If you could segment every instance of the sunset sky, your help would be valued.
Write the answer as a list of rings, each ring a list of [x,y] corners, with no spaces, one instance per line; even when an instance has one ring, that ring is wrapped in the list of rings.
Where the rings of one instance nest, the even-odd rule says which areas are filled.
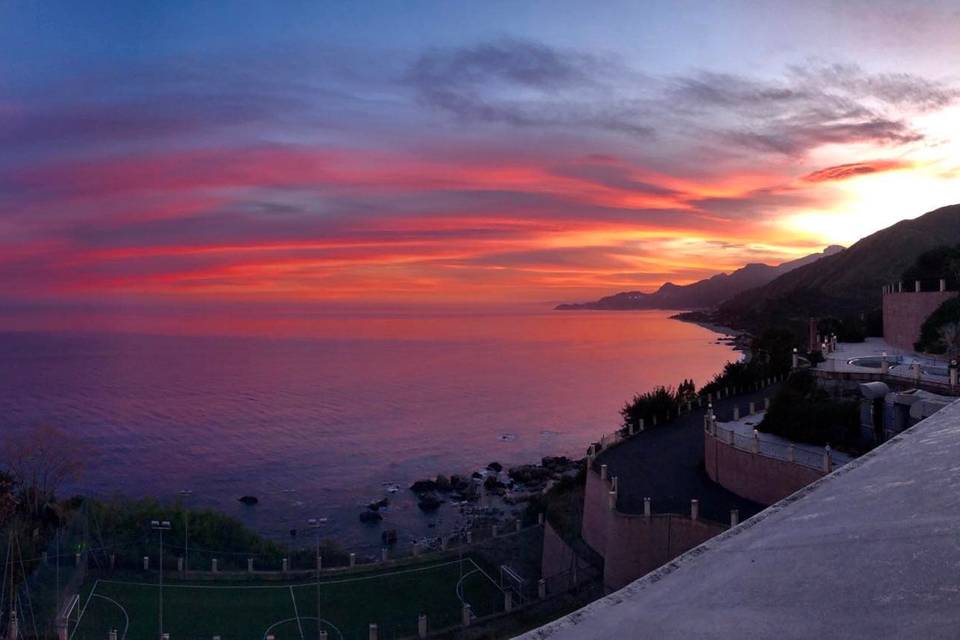
[[[955,3],[855,2],[829,3],[553,2],[154,2],[4,2],[0,13],[0,327],[52,326],[82,316],[102,322],[130,309],[309,309],[373,305],[502,304],[583,300],[627,289],[651,290],[668,280],[681,284],[752,261],[775,263],[856,239],[899,220],[960,200],[960,10]]]

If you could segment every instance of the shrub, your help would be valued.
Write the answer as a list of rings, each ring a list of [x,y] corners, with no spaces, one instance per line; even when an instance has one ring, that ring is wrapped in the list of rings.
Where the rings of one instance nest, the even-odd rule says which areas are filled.
[[[834,446],[855,447],[859,437],[859,403],[855,400],[839,400],[831,398],[827,392],[819,388],[811,372],[807,371],[793,372],[773,400],[763,420],[757,428],[761,431],[775,434],[794,441],[823,446],[827,444]]]

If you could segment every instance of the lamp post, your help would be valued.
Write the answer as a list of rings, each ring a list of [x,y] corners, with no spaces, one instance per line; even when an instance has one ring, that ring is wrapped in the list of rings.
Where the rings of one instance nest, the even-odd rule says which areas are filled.
[[[185,507],[183,513],[185,534],[184,547],[184,575],[189,571],[189,515],[188,511]],[[178,492],[181,499],[185,501],[193,496],[193,490],[185,489]]]
[[[328,519],[321,517],[307,519],[307,525],[314,530],[316,539],[315,544],[316,582],[317,626],[318,624],[318,638],[322,640],[322,635],[323,631],[322,627],[321,616],[320,578],[321,572],[320,545],[320,531],[321,525],[327,522]]]
[[[158,604],[159,636],[162,640],[163,634],[163,543],[163,532],[171,530],[171,525],[169,521],[152,520],[150,523],[152,529],[159,532],[160,540],[159,567],[159,602]]]

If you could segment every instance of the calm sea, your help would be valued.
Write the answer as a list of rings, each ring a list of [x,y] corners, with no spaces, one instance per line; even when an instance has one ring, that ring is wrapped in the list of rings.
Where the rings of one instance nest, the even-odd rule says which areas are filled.
[[[357,548],[377,547],[382,527],[396,528],[407,539],[452,526],[457,517],[450,506],[426,517],[405,490],[394,495],[382,526],[367,527],[357,520],[363,505],[384,495],[386,484],[406,486],[415,479],[440,473],[469,473],[495,460],[507,464],[538,461],[543,455],[583,455],[587,443],[618,426],[618,409],[632,393],[690,376],[702,384],[736,354],[705,328],[668,319],[666,312],[552,312],[518,314],[336,317],[316,322],[310,338],[216,337],[0,333],[0,436],[40,422],[73,430],[91,454],[75,490],[101,495],[156,496],[171,502],[180,490],[192,490],[194,505],[215,507],[236,516],[261,532],[281,538],[313,516],[328,517],[327,534]],[[259,497],[259,505],[247,508],[236,500],[247,493]]]

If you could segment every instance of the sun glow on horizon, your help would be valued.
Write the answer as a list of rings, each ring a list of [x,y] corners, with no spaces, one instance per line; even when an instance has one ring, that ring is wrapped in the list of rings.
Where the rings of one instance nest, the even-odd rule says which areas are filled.
[[[631,37],[602,37],[563,26],[559,13],[524,7],[536,21],[507,21],[497,6],[471,11],[469,19],[324,5],[276,8],[272,29],[255,21],[239,25],[217,13],[183,23],[191,12],[155,8],[172,29],[161,36],[69,6],[41,21],[32,6],[0,7],[0,52],[22,63],[0,69],[0,143],[0,310],[118,307],[146,301],[187,306],[209,302],[275,306],[281,304],[497,305],[586,300],[626,290],[653,291],[667,281],[683,285],[757,261],[774,265],[856,240],[890,224],[960,200],[960,80],[944,76],[944,61],[960,55],[956,38],[944,36],[933,53],[908,43],[894,63],[885,56],[904,30],[899,20],[886,25],[885,37],[862,40],[831,22],[831,43],[815,43],[779,26],[757,35],[771,56],[757,65],[757,48],[741,38],[755,9],[727,11],[706,40],[692,21],[705,7],[682,8],[657,16],[625,3],[619,10],[637,19]],[[937,28],[949,19],[932,7],[910,14],[919,24]],[[329,13],[350,12],[355,31],[330,30]],[[818,9],[789,5],[783,15],[810,20]],[[386,32],[370,27],[386,16],[397,23]],[[676,48],[678,35],[703,46]],[[78,39],[77,23],[99,38]],[[649,43],[648,55],[638,56],[636,42]]]

